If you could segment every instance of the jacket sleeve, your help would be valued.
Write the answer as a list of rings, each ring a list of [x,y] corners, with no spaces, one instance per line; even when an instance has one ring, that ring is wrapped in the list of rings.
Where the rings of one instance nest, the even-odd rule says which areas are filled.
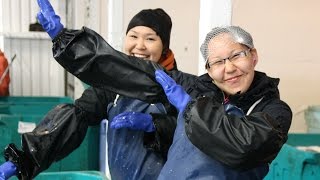
[[[74,75],[84,82],[94,87],[105,89],[125,96],[139,99],[150,103],[161,102],[162,99],[165,99],[165,95],[161,87],[156,81],[154,73],[156,69],[160,69],[165,70],[159,64],[137,58],[132,56],[128,56],[114,49],[97,33],[85,27],[80,30],[63,30],[53,41],[53,51],[54,57],[60,65],[62,65],[66,70]]]
[[[77,148],[78,148],[84,139],[89,125],[97,125],[102,119],[106,117],[106,104],[113,99],[114,95],[111,93],[106,93],[102,90],[90,88],[83,93],[82,97],[76,100],[75,104],[62,104],[57,106],[48,113],[36,127],[32,132],[22,134],[22,150],[27,160],[18,161],[18,169],[23,169],[26,171],[22,173],[24,177],[29,177],[30,179],[36,176],[36,175],[50,167],[53,162],[61,160]]]
[[[162,66],[154,62],[127,55],[114,49],[98,34],[89,28],[84,27],[80,30],[72,30],[64,29],[53,41],[53,55],[57,62],[61,65],[69,72],[84,82],[94,87],[108,90],[127,97],[136,98],[149,103],[163,102],[166,97],[161,86],[155,81],[155,70],[160,69],[166,71]],[[185,87],[189,87],[196,80],[197,76],[186,73],[176,70],[172,70],[172,72],[167,72],[175,81]]]
[[[231,115],[226,115],[222,104],[213,98],[203,97],[189,103],[184,114],[186,121],[186,133],[190,141],[199,149],[211,157],[233,168],[243,170],[252,168],[262,164],[269,163],[274,159],[287,139],[288,128],[281,125],[281,122],[291,122],[292,113],[289,107],[283,102],[279,100],[271,102],[265,106],[261,111],[253,113],[251,115],[241,118]]]

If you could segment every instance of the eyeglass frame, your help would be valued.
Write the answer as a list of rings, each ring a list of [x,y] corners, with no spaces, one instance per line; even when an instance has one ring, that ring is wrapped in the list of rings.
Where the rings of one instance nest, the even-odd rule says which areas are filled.
[[[223,64],[220,65],[225,65],[227,59],[228,60],[233,64],[233,62],[237,60],[238,58],[242,58],[247,57],[249,53],[252,49],[253,48],[249,48],[245,50],[243,50],[233,54],[226,58],[217,60],[218,61],[210,62],[209,61],[208,63],[210,55],[209,57],[208,55],[206,62],[207,62],[206,64],[206,68],[210,68],[209,69],[214,65],[223,61]],[[234,58],[239,55],[239,57],[235,59],[232,58]],[[209,64],[211,63],[211,65]]]

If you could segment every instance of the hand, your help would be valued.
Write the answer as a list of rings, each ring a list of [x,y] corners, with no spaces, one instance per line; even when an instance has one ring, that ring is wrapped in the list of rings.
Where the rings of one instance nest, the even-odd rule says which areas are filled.
[[[56,15],[54,10],[52,6],[48,0],[37,0],[38,4],[40,8],[40,12],[37,15],[37,17],[40,23],[44,29],[49,35],[52,38],[50,39],[54,39],[59,33],[63,28],[63,26],[60,21],[60,17],[57,15]]]
[[[238,117],[244,117],[245,115],[243,111],[241,109],[234,105],[227,103],[228,104],[224,104],[224,106],[225,112],[229,115],[234,115]]]
[[[13,163],[17,169],[15,172],[18,178],[21,179],[31,179],[32,177],[32,175],[31,175],[33,167],[35,166],[27,155],[22,151],[18,149],[15,145],[16,144],[11,143],[5,148],[4,152],[4,156],[5,160],[9,162],[9,161]]]
[[[175,106],[178,110],[180,112],[182,112],[183,111],[190,100],[191,99],[190,97],[181,86],[176,83],[172,78],[167,75],[164,71],[160,70],[156,70],[155,74],[157,82],[160,83],[170,103]]]
[[[142,130],[148,132],[154,132],[155,130],[155,128],[152,120],[152,116],[149,114],[142,113],[138,112],[125,112],[120,114],[119,114],[112,119],[110,126],[113,129],[127,128],[135,130]]]
[[[17,167],[10,161],[8,161],[4,163],[0,166],[0,179],[8,179],[12,176],[16,175],[17,171],[16,173]]]

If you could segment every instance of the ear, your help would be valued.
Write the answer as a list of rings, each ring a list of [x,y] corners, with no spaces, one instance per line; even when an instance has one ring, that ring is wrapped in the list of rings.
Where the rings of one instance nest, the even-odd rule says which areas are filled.
[[[256,65],[258,62],[258,54],[256,50],[257,49],[252,49],[251,52],[252,58],[253,62],[252,60],[254,66],[256,66]]]

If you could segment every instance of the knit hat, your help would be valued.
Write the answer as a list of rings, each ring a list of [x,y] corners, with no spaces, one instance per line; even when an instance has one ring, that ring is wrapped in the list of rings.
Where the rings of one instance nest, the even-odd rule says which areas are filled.
[[[126,33],[127,34],[129,30],[137,26],[145,26],[150,28],[155,31],[157,35],[161,38],[163,44],[164,50],[163,52],[167,52],[169,48],[170,42],[170,37],[172,25],[172,22],[170,17],[163,9],[159,8],[155,9],[145,9],[141,11],[134,16],[129,23],[127,28]]]

